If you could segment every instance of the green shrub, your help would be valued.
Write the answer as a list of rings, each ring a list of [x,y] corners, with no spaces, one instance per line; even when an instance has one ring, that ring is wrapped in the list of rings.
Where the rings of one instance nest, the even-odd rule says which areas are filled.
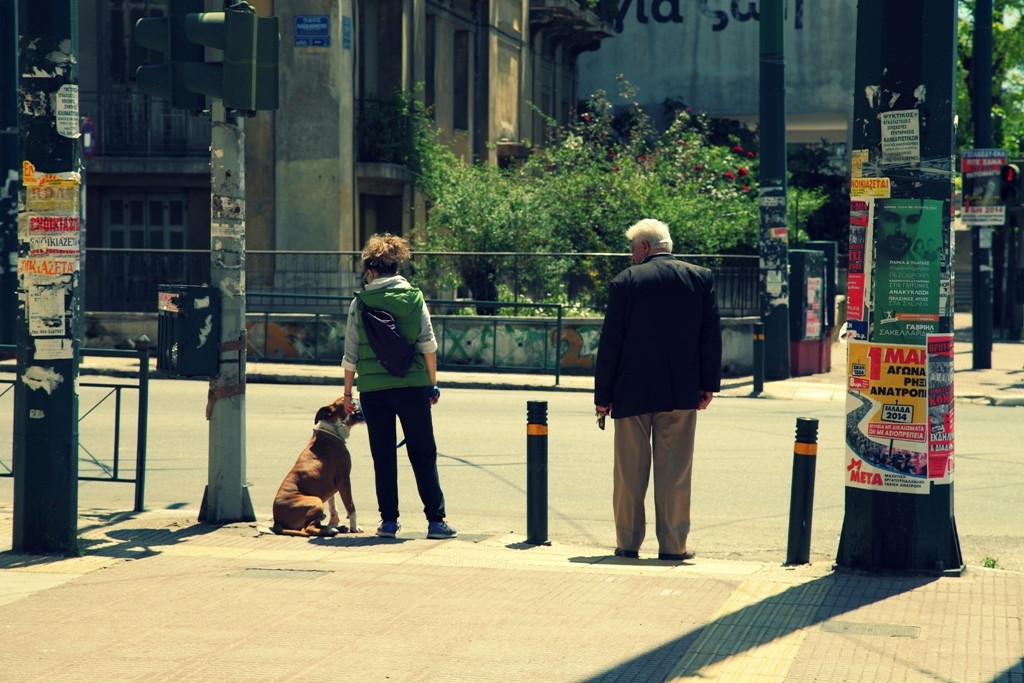
[[[571,253],[582,255],[533,261],[518,273],[515,296],[542,303],[580,303],[602,309],[608,281],[626,264],[620,260],[586,257],[587,253],[629,252],[624,230],[641,218],[656,218],[669,225],[676,254],[757,254],[760,225],[757,151],[735,134],[723,145],[721,132],[710,119],[680,106],[664,133],[654,131],[646,114],[635,101],[617,113],[601,91],[580,105],[571,123],[562,128],[549,120],[550,138],[521,165],[502,170],[491,164],[463,164],[436,137],[424,136],[420,148],[419,185],[428,203],[427,227],[415,247],[425,251]],[[498,300],[499,264],[493,257],[465,257],[456,269],[448,258],[425,262],[421,273],[468,289],[474,299]],[[821,192],[792,189],[799,211],[790,211],[790,232],[796,244],[805,236],[802,225],[825,201]],[[625,95],[632,100],[632,90],[624,83]]]

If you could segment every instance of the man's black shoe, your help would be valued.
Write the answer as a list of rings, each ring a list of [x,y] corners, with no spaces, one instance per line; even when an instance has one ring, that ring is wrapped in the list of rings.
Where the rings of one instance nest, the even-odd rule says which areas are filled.
[[[689,551],[682,554],[659,553],[658,559],[665,561],[684,561],[692,559],[695,557],[695,552]]]
[[[639,557],[638,551],[633,551],[616,548],[613,555],[620,557],[634,559],[638,559]]]

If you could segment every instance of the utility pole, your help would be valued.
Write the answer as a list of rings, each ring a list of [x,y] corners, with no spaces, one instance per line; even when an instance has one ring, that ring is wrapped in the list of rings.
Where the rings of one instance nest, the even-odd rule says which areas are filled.
[[[18,192],[20,173],[18,149],[18,105],[17,71],[18,55],[17,0],[0,0],[0,344],[14,345],[17,341],[16,323],[17,315],[17,272],[18,238],[17,234]]]
[[[785,2],[781,0],[763,0],[759,27],[760,57],[760,208],[760,288],[765,344],[764,376],[768,380],[782,380],[790,377],[790,339],[788,265],[788,228],[786,204],[786,141],[784,19]]]
[[[209,438],[208,483],[198,519],[211,522],[255,521],[255,515],[246,485],[245,351],[246,347],[245,311],[245,209],[244,124],[235,111],[227,112],[221,100],[215,98],[212,102],[211,181],[211,280],[219,288],[221,319],[220,358],[219,373],[211,379],[207,409]]]
[[[219,293],[220,325],[218,372],[210,380],[206,416],[209,421],[208,481],[198,519],[215,523],[256,520],[246,484],[245,359],[245,149],[243,117],[278,108],[279,18],[257,16],[254,8],[244,1],[225,2],[224,12],[203,12],[203,0],[168,0],[168,16],[140,19],[136,26],[136,40],[145,47],[163,52],[169,56],[165,65],[139,67],[135,80],[141,91],[170,101],[172,107],[201,112],[206,96],[211,98],[211,279]],[[223,51],[222,62],[205,62],[204,47]]]
[[[78,0],[19,0],[19,72],[18,121],[22,178],[18,206],[18,338],[13,457],[14,483],[13,547],[16,551],[70,554],[77,552],[78,452],[78,354],[82,333],[80,245],[85,243],[81,222],[81,174],[78,105]]]
[[[974,370],[991,368],[993,313],[993,282],[992,243],[993,227],[986,225],[971,225],[972,253],[972,366]],[[992,30],[993,8],[992,0],[977,0],[975,8],[974,42],[972,64],[974,83],[975,149],[987,149],[992,146],[991,119],[992,91]]]
[[[960,575],[963,565],[953,510],[954,441],[951,210],[955,174],[953,165],[957,0],[860,0],[858,6],[856,67],[852,151],[863,160],[863,178],[875,178],[885,193],[857,199],[858,214],[851,213],[851,246],[856,236],[873,257],[867,311],[849,323],[856,335],[848,344],[848,393],[845,429],[845,512],[837,556],[837,566],[855,569]]]

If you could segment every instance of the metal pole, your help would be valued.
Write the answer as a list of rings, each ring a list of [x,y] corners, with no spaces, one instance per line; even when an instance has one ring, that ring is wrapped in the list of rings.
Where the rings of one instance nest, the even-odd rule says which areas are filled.
[[[760,295],[766,343],[765,360],[766,375],[769,380],[784,380],[790,377],[790,358],[788,280],[788,226],[786,206],[786,133],[785,106],[784,0],[763,0],[760,20],[760,152]]]
[[[547,503],[547,401],[527,401],[527,543],[535,545],[549,545],[548,536]]]
[[[817,446],[818,420],[813,418],[797,418],[792,475],[788,540],[786,565],[805,564],[809,562],[810,552]]]
[[[232,112],[226,111],[221,100],[212,99],[211,185],[211,281],[217,284],[220,294],[221,328],[219,373],[210,380],[207,410],[209,421],[209,458],[208,481],[199,520],[217,523],[256,521],[246,484],[245,373],[245,227],[244,132],[242,120]]]
[[[765,337],[764,332],[764,324],[759,322],[754,324],[753,341],[753,395],[760,395],[764,389],[765,356],[764,341]]]
[[[972,369],[991,369],[993,313],[992,227],[973,225],[971,229],[972,249]],[[991,107],[992,103],[992,32],[993,0],[977,0],[975,8],[972,65],[974,84],[975,148],[985,149],[992,147]]]
[[[19,56],[18,132],[22,174],[18,206],[19,257],[17,263],[19,299],[18,318],[17,382],[15,390],[13,550],[21,552],[77,554],[78,454],[78,364],[82,325],[80,247],[84,242],[81,217],[82,197],[78,107],[78,3],[73,0],[21,0],[18,8]]]
[[[139,354],[139,388],[136,467],[135,503],[134,512],[142,512],[144,508],[145,479],[148,429],[149,349],[150,340],[146,335],[142,335],[136,342],[136,348]]]
[[[562,332],[562,307],[559,303],[557,310],[557,337],[555,347],[555,382],[556,386],[560,384],[561,361],[562,354],[561,350]]]
[[[993,36],[992,32],[993,12],[993,0],[975,0],[973,48],[971,68],[974,81],[974,121],[975,125],[974,136],[974,148],[984,149],[992,147],[991,109],[992,105],[992,60]]]
[[[972,290],[972,369],[991,369],[991,363],[993,312],[993,269],[992,256],[993,228],[989,226],[971,225],[973,283]]]
[[[18,241],[17,226],[19,181],[18,128],[18,75],[17,71],[18,57],[17,4],[15,0],[0,0],[0,344],[15,344],[17,340],[17,273]]]

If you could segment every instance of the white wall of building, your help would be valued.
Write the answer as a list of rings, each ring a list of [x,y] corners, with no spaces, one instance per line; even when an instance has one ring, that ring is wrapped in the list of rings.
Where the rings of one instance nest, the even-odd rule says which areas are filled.
[[[621,0],[616,37],[603,41],[599,50],[579,55],[580,98],[603,88],[615,103],[619,103],[616,74],[623,74],[628,82],[639,89],[636,99],[655,113],[666,98],[680,98],[696,112],[737,119],[755,125],[759,106],[759,0]],[[786,23],[786,78],[788,139],[792,142],[813,142],[825,138],[839,143],[847,140],[848,120],[852,113],[855,58],[856,0],[788,0]]]

